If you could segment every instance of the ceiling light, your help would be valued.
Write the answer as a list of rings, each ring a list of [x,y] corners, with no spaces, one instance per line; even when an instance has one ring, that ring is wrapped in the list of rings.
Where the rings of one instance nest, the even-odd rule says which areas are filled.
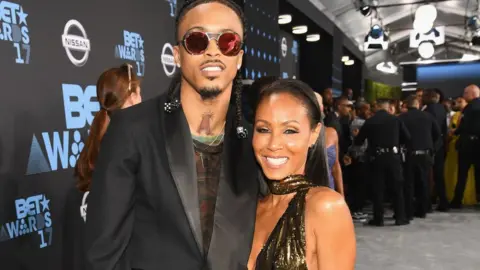
[[[349,60],[349,56],[343,56],[341,60],[343,62],[345,62]]]
[[[437,16],[437,10],[434,5],[428,4],[426,5],[420,6],[416,11],[415,15],[415,19],[420,19],[423,21],[428,21],[433,23],[435,20]]]
[[[423,42],[419,45],[418,50],[418,52],[423,59],[427,59],[431,58],[434,54],[435,50],[433,43],[428,41],[429,42]]]
[[[397,72],[398,68],[398,67],[394,65],[391,61],[387,62],[382,62],[378,64],[377,63],[376,69],[381,72],[389,74],[393,74]]]
[[[309,34],[311,35],[307,35],[306,40],[309,42],[315,42],[320,40],[320,35],[318,34]]]
[[[278,24],[287,24],[291,22],[292,20],[292,16],[287,14],[283,14],[285,15],[279,15],[278,20]]]
[[[353,59],[346,61],[344,64],[347,66],[355,65],[353,64],[355,63]]]
[[[308,27],[304,25],[300,25],[302,26],[294,26],[292,29],[292,33],[295,34],[303,34],[307,32],[308,31]]]

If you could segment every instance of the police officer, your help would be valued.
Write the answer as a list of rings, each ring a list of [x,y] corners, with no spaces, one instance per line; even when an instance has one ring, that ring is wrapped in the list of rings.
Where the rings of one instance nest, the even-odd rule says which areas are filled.
[[[405,210],[407,219],[412,220],[414,215],[421,218],[425,218],[429,204],[428,175],[432,163],[431,156],[433,152],[435,142],[440,138],[440,128],[434,118],[429,114],[420,110],[420,102],[416,96],[412,95],[407,100],[407,105],[408,111],[399,116],[409,131],[411,138],[407,145],[405,169],[405,184],[404,188],[405,198]],[[414,198],[414,187],[419,187],[416,191],[416,207],[413,206]]]
[[[476,184],[477,198],[480,193],[480,116],[480,90],[478,86],[474,85],[469,85],[464,91],[463,97],[468,103],[463,112],[459,127],[454,131],[455,135],[459,135],[459,138],[457,142],[457,147],[459,155],[458,172],[458,180],[455,191],[455,196],[451,203],[451,208],[460,208],[464,193],[468,172],[471,165],[474,165],[475,171],[475,180]]]
[[[368,139],[368,145],[367,152],[372,159],[371,161],[373,188],[373,204],[374,215],[373,219],[369,221],[369,225],[380,226],[384,225],[383,217],[384,213],[384,193],[386,181],[392,181],[394,192],[394,206],[396,225],[405,225],[409,224],[409,220],[405,217],[405,204],[403,190],[403,175],[402,162],[400,154],[400,144],[404,144],[410,139],[410,134],[401,120],[388,112],[391,103],[387,100],[377,100],[376,106],[377,106],[375,115],[366,120],[355,139],[355,145],[362,145],[365,140]]]
[[[435,146],[433,171],[433,175],[436,194],[440,200],[436,210],[438,211],[445,212],[449,210],[449,205],[446,197],[446,193],[444,175],[444,166],[446,153],[445,146],[446,142],[445,139],[448,131],[447,122],[447,112],[444,106],[440,102],[440,94],[438,89],[425,89],[423,95],[423,102],[426,106],[424,111],[430,113],[435,119],[440,128],[442,138],[438,140]]]

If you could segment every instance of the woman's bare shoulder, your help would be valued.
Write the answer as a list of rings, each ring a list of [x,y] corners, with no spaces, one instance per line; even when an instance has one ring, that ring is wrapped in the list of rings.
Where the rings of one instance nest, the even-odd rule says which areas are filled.
[[[319,214],[326,215],[324,214],[337,213],[342,212],[349,211],[348,207],[343,196],[337,192],[327,187],[315,187],[310,189],[307,195],[306,200],[306,206],[309,211],[313,211]]]

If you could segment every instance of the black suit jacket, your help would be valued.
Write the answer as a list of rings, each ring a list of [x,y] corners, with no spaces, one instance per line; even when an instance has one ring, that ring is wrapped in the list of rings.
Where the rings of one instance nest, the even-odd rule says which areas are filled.
[[[87,270],[136,269],[148,270],[169,269],[196,270],[203,269],[226,270],[245,269],[251,248],[259,187],[259,174],[249,139],[238,139],[235,132],[233,107],[229,111],[227,118],[223,157],[223,171],[224,179],[219,185],[214,220],[214,228],[208,255],[203,252],[198,196],[196,170],[191,133],[182,109],[169,113],[164,111],[166,94],[119,112],[114,116],[104,137],[94,173],[89,197],[86,230]]]
[[[428,113],[418,110],[419,109],[410,108],[407,112],[400,115],[399,118],[403,121],[409,132],[411,136],[411,139],[407,146],[410,151],[423,150],[434,150],[434,146],[436,141],[440,138],[440,128],[436,120]]]
[[[344,118],[338,117],[335,112],[330,112],[326,117],[324,122],[327,127],[330,127],[335,129],[337,133],[339,142],[339,159],[342,163],[344,154],[348,152],[348,149],[352,142],[350,137],[349,118]]]
[[[431,103],[433,104],[428,104],[424,111],[429,113],[436,119],[437,123],[440,127],[441,135],[444,136],[446,135],[448,131],[447,120],[447,112],[444,106],[444,105],[437,103]]]

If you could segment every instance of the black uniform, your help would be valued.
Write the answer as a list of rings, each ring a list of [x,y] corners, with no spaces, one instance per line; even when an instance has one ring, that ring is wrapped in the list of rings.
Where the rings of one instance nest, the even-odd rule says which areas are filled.
[[[355,145],[361,145],[368,138],[368,150],[369,156],[373,157],[371,164],[372,170],[373,190],[374,218],[369,224],[379,226],[383,225],[383,220],[384,210],[383,205],[384,199],[385,181],[392,181],[394,192],[394,202],[396,225],[403,225],[409,223],[405,216],[403,186],[402,162],[400,154],[400,144],[404,144],[410,139],[410,134],[401,120],[397,117],[390,114],[384,110],[379,110],[370,118],[364,124],[355,140]]]
[[[440,128],[441,134],[442,139],[438,140],[435,148],[434,159],[433,174],[436,194],[439,198],[439,204],[437,210],[443,211],[448,209],[448,201],[446,197],[446,193],[444,175],[444,166],[446,153],[445,144],[445,139],[448,131],[447,122],[447,112],[445,108],[442,104],[437,103],[427,104],[425,111],[431,114],[435,119]]]
[[[440,128],[434,118],[429,114],[414,108],[409,108],[409,111],[399,116],[409,131],[411,138],[407,145],[406,161],[405,166],[405,184],[404,188],[406,205],[405,210],[407,218],[412,220],[414,215],[418,217],[426,217],[427,209],[429,203],[428,180],[428,173],[432,163],[431,156],[437,140],[441,138]],[[414,189],[416,196],[416,208],[414,213],[413,201],[414,197]]]
[[[458,181],[456,186],[454,199],[452,201],[452,207],[459,207],[462,201],[469,169],[471,165],[474,165],[475,170],[476,188],[477,194],[480,194],[480,117],[480,98],[477,98],[468,104],[465,108],[458,128],[455,132],[455,134],[460,136],[457,142],[457,147],[459,155],[458,172]]]

